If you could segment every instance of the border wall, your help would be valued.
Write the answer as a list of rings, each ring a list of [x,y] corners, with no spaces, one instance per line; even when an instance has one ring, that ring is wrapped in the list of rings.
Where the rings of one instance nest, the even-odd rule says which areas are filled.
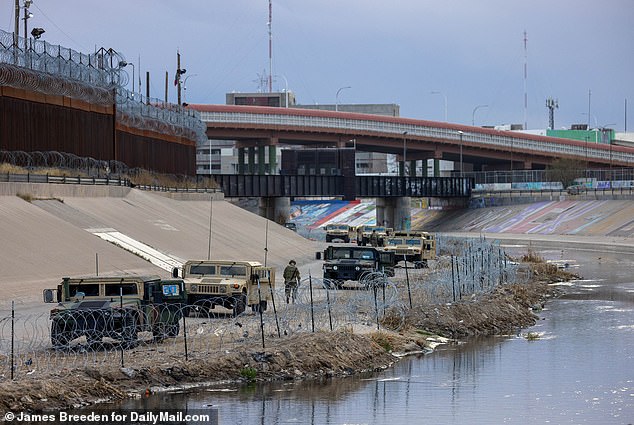
[[[32,42],[27,50],[19,48],[27,45],[22,38],[15,44],[12,34],[0,30],[0,150],[33,152],[38,151],[57,151],[100,160],[123,162],[130,168],[142,168],[162,173],[196,175],[195,159],[197,142],[205,137],[205,124],[201,121],[197,112],[132,93],[123,88],[129,78],[121,66],[123,56],[111,49],[101,49],[93,54],[86,55],[40,41]]]

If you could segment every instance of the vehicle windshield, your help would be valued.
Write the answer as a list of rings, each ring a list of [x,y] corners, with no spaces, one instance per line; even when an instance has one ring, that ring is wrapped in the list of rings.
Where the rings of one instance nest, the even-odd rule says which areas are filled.
[[[412,246],[416,246],[421,245],[421,240],[419,239],[407,239],[406,242],[406,244]]]
[[[331,224],[326,227],[327,230],[348,230],[348,226],[346,225],[335,225]]]
[[[220,275],[223,276],[227,276],[231,277],[236,276],[246,276],[246,266],[242,265],[237,265],[233,264],[235,265],[224,265],[220,266]]]
[[[332,251],[332,259],[357,259],[370,260],[374,259],[374,251],[370,250],[363,250],[341,249],[337,249]]]
[[[76,297],[77,292],[82,292],[86,296],[99,296],[99,284],[70,284],[69,287],[69,297]]]
[[[368,250],[354,250],[353,253],[353,258],[358,259],[370,260],[374,259],[374,251]]]
[[[104,295],[108,296],[131,295],[137,295],[137,285],[133,283],[127,283],[125,284],[108,284],[104,285]]]
[[[216,266],[214,265],[202,264],[195,264],[197,265],[192,265],[191,264],[189,273],[191,274],[200,275],[215,275],[216,273]]]
[[[395,238],[397,239],[389,239],[388,241],[388,245],[400,245],[404,244],[403,239]]]
[[[371,229],[374,230],[378,233],[386,233],[386,228],[384,227],[378,226]]]

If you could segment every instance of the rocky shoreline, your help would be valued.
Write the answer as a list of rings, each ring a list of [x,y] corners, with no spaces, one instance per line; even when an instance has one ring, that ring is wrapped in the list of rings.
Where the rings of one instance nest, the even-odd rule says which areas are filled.
[[[105,401],[114,401],[143,396],[160,391],[207,386],[220,383],[237,385],[251,381],[259,382],[281,380],[326,379],[386,369],[396,362],[401,355],[431,351],[443,338],[462,339],[474,336],[506,334],[533,325],[539,317],[535,314],[547,300],[557,295],[558,291],[550,283],[570,280],[574,276],[551,267],[533,264],[537,278],[530,283],[502,285],[489,294],[456,303],[414,307],[406,317],[406,326],[397,331],[384,330],[377,332],[360,333],[350,330],[300,334],[270,342],[265,350],[252,346],[208,359],[195,359],[187,362],[181,357],[162,358],[160,362],[148,361],[147,366],[131,368],[106,367],[62,370],[43,379],[4,382],[0,384],[0,411],[35,411],[77,408]],[[389,319],[383,328],[390,326]]]

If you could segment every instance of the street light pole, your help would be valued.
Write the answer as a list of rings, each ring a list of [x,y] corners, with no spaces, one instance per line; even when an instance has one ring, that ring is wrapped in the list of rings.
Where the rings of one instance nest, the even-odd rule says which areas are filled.
[[[438,94],[443,96],[444,98],[444,118],[445,122],[448,122],[448,118],[447,107],[448,103],[447,96],[442,93],[443,92],[437,91],[432,91],[431,94]]]
[[[407,169],[406,152],[406,137],[408,133],[409,132],[405,131],[401,134],[403,134],[403,177],[406,177],[407,173]]]
[[[460,177],[463,177],[463,133],[462,131],[458,131],[458,132],[460,139],[459,157],[460,171]]]
[[[280,74],[279,74],[275,77],[279,76],[283,78],[285,82],[285,108],[288,108],[289,97],[288,94],[288,83],[287,79],[284,75]]]
[[[481,108],[488,107],[488,105],[478,105],[473,109],[472,114],[472,126],[475,126],[475,114],[477,110]]]
[[[183,85],[183,104],[187,103],[186,100],[187,81],[189,78],[197,76],[199,74],[190,74],[192,75],[188,75],[184,80]]]
[[[350,86],[344,86],[346,87],[342,87],[337,90],[336,94],[335,111],[338,111],[338,105],[339,101],[338,100],[340,92],[345,89],[349,89],[352,87]]]

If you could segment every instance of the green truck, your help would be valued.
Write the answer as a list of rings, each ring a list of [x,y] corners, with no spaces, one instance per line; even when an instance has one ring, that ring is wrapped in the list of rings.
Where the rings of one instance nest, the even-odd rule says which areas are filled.
[[[359,281],[369,274],[376,272],[380,272],[384,273],[388,276],[394,276],[395,257],[393,252],[388,252],[371,247],[343,246],[329,246],[323,253],[324,264],[323,265],[323,277],[334,286],[338,288],[342,288],[345,281]],[[321,257],[321,253],[318,253],[317,258]]]
[[[68,348],[74,340],[85,336],[88,345],[104,342],[104,338],[115,340],[125,347],[130,347],[137,343],[139,332],[149,331],[157,341],[178,335],[186,301],[185,285],[182,279],[174,279],[164,280],[157,276],[115,276],[107,277],[64,278],[56,289],[44,289],[44,301],[49,303],[58,302],[50,312],[51,328],[51,342],[54,348]]]

